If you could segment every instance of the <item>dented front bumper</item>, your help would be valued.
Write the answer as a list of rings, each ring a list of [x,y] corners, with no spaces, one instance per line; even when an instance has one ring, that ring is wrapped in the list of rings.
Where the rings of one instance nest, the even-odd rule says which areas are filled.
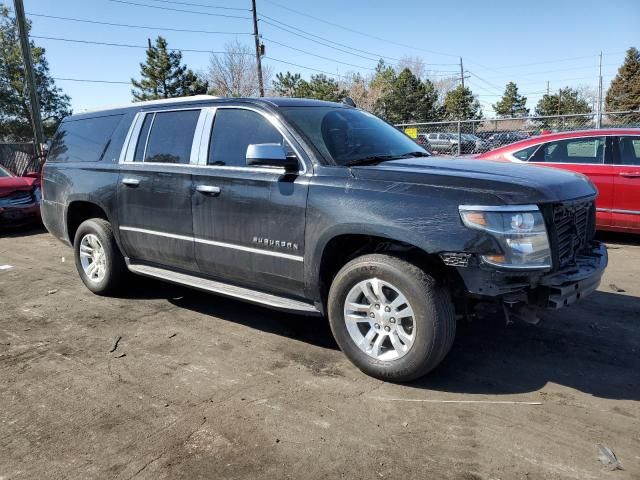
[[[587,249],[576,256],[575,264],[558,271],[547,272],[534,270],[520,271],[502,270],[481,264],[455,267],[462,278],[468,293],[474,296],[491,297],[509,304],[523,304],[550,309],[557,309],[571,304],[583,298],[597,289],[604,271],[608,263],[608,256],[606,246],[600,242],[592,241]]]

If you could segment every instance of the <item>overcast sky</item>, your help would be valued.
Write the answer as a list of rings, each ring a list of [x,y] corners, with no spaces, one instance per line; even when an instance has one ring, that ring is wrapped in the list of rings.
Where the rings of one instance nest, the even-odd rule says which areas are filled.
[[[468,84],[481,102],[486,116],[494,115],[490,105],[498,99],[507,81],[516,81],[532,110],[549,82],[552,91],[566,85],[597,87],[598,53],[603,50],[603,71],[605,91],[623,59],[628,46],[640,47],[640,0],[590,1],[586,0],[492,1],[431,1],[393,2],[378,0],[324,0],[320,2],[297,0],[257,0],[258,13],[267,16],[260,24],[267,50],[266,63],[276,71],[297,71],[307,77],[315,71],[287,65],[284,61],[339,75],[352,71],[369,74],[380,56],[396,59],[407,55],[423,57],[435,79],[459,71],[459,56],[463,58]],[[33,22],[32,35],[144,46],[149,38],[162,34],[173,48],[220,51],[234,38],[251,45],[250,0],[129,0],[134,3],[163,8],[153,8],[106,0],[24,0],[27,16]],[[144,59],[144,49],[73,43],[34,37],[36,43],[45,47],[53,77],[124,82],[139,75],[139,62]],[[110,104],[128,103],[131,99],[130,85],[81,82],[58,80],[57,84],[70,94],[74,111]],[[195,33],[110,26],[41,17],[35,14],[126,24],[179,29],[233,32],[229,34]],[[350,54],[301,37],[273,25],[277,21],[345,46],[333,46],[342,50],[359,49]],[[183,59],[195,71],[205,70],[210,59],[207,53],[185,52]],[[218,9],[193,6],[185,3],[224,7]],[[319,58],[288,47],[305,50],[328,59]],[[177,12],[170,8],[203,12],[199,13]]]

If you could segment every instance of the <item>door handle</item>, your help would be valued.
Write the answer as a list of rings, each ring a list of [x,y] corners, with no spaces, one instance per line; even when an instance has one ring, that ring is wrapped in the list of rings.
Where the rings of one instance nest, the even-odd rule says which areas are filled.
[[[140,182],[138,179],[132,178],[123,178],[121,182],[123,184],[127,186],[136,187],[138,186]]]
[[[220,194],[220,187],[207,185],[197,185],[196,187],[196,191],[203,194],[207,195],[216,196]]]
[[[623,172],[619,173],[619,177],[620,176],[628,178],[635,178],[640,177],[640,171],[635,171],[637,172]]]

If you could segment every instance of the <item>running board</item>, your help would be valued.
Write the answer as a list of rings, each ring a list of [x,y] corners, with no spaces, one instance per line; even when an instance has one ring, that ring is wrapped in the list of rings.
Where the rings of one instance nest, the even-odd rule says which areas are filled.
[[[127,262],[127,266],[130,271],[136,274],[164,280],[173,283],[250,302],[281,310],[310,314],[319,314],[318,309],[312,304],[250,289],[186,274],[172,271],[144,264],[135,264]]]

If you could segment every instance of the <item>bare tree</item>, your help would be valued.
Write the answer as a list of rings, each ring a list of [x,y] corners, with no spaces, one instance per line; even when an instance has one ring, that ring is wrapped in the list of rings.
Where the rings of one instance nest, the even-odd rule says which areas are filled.
[[[424,61],[425,60],[418,56],[402,56],[399,61],[395,68],[395,69],[398,74],[407,68],[419,79],[424,79],[426,71],[426,65]]]
[[[429,73],[427,73],[426,78],[431,80],[435,87],[438,94],[438,102],[440,105],[444,104],[444,101],[447,94],[456,87],[459,83],[459,77],[439,77],[433,76],[431,79]]]
[[[256,68],[254,49],[236,40],[226,44],[224,54],[215,54],[211,56],[209,69],[207,73],[207,79],[211,87],[209,93],[219,96],[230,97],[250,97],[259,95],[259,86]],[[270,67],[263,64],[263,80],[265,85],[269,85],[271,81],[272,71]]]

